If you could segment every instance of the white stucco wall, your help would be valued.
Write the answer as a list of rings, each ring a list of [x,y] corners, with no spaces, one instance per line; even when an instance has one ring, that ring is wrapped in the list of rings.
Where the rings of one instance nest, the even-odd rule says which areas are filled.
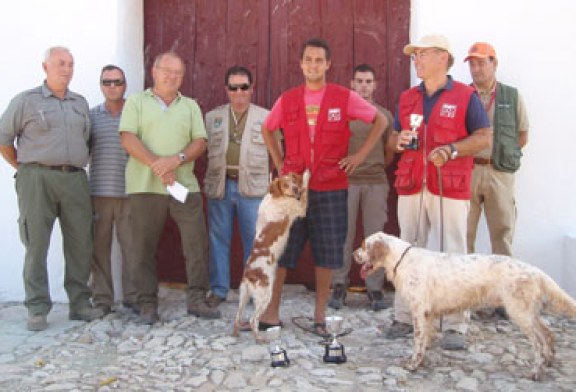
[[[0,66],[2,85],[0,92],[0,112],[4,111],[11,98],[19,92],[41,84],[44,77],[41,64],[45,50],[51,46],[60,45],[68,47],[74,56],[75,72],[71,85],[71,89],[84,95],[92,107],[102,101],[98,83],[101,66],[112,62],[125,70],[128,82],[128,93],[143,89],[143,23],[142,0],[100,0],[96,1],[82,0],[22,0],[0,2],[0,32],[4,54]],[[13,183],[14,169],[1,159],[0,167],[0,260],[0,301],[23,299],[22,271],[24,251],[19,238],[17,226],[18,209]],[[55,226],[48,260],[51,292],[54,301],[68,300],[63,288],[63,265],[62,246],[59,227]]]
[[[576,296],[576,275],[573,271],[576,263],[576,203],[571,202],[576,186],[576,139],[571,117],[576,113],[576,101],[571,96],[576,87],[576,80],[571,71],[576,60],[576,45],[571,44],[576,31],[572,18],[576,13],[576,3],[571,0],[551,0],[545,3],[516,0],[485,0],[481,2],[454,0],[412,0],[411,34],[414,40],[424,34],[435,32],[445,34],[452,42],[457,61],[451,73],[458,80],[469,82],[468,68],[462,61],[470,44],[479,40],[489,41],[496,47],[500,62],[498,73],[500,79],[518,87],[526,100],[530,118],[531,131],[522,166],[517,175],[517,201],[519,214],[515,251],[520,258],[543,269]],[[41,63],[44,50],[51,45],[68,45],[75,57],[75,76],[70,88],[85,95],[91,106],[101,101],[98,80],[100,67],[107,63],[115,63],[126,69],[129,93],[142,89],[143,29],[142,0],[21,0],[0,2],[0,33],[5,53],[0,68],[3,83],[0,92],[0,111],[4,110],[11,97],[21,91],[39,84],[43,78]],[[23,299],[22,271],[23,253],[17,230],[17,205],[13,184],[13,168],[0,161],[0,250],[0,301]],[[67,300],[62,288],[63,264],[59,231],[56,226],[48,261],[52,296],[56,300]],[[485,230],[480,236],[479,250],[490,250]],[[413,75],[413,84],[418,82]]]
[[[411,34],[414,39],[431,32],[442,33],[450,39],[453,46],[456,62],[451,72],[456,80],[471,82],[467,64],[462,62],[470,45],[475,41],[489,41],[495,46],[499,59],[498,78],[519,88],[525,99],[530,120],[530,133],[529,142],[525,149],[521,168],[516,175],[518,218],[514,253],[520,258],[543,269],[572,294],[576,295],[576,273],[566,273],[576,268],[574,241],[565,240],[567,235],[576,233],[576,204],[573,199],[576,188],[576,134],[571,118],[576,112],[576,101],[572,95],[576,88],[576,80],[572,71],[576,55],[576,48],[572,37],[576,36],[576,24],[572,23],[576,11],[576,3],[570,0],[551,0],[544,3],[518,0],[486,0],[477,2],[454,0],[412,0]],[[490,251],[485,227],[479,250]],[[413,73],[412,81],[417,82]]]

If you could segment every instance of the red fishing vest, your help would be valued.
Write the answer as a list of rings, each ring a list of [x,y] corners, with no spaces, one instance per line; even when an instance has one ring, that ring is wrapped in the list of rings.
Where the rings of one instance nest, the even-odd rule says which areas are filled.
[[[305,86],[296,87],[284,93],[281,102],[284,116],[281,125],[284,135],[286,150],[283,167],[283,174],[290,172],[302,173],[307,168],[311,169],[310,189],[317,191],[326,191],[348,189],[348,180],[345,171],[341,170],[338,164],[340,160],[348,155],[348,147],[351,134],[348,124],[349,120],[347,111],[350,91],[340,86],[332,84],[327,84],[318,115],[313,145],[311,144],[304,100]]]
[[[440,195],[438,180],[437,169],[427,158],[431,150],[439,146],[449,144],[468,136],[465,123],[467,109],[473,89],[461,83],[454,81],[451,89],[443,91],[434,106],[427,123],[422,122],[421,126],[417,129],[420,145],[418,150],[404,150],[398,164],[396,172],[395,187],[399,195],[412,195],[421,191],[424,181],[430,192],[436,195]],[[471,177],[473,165],[473,157],[459,157],[453,160],[448,160],[441,168],[443,195],[450,198],[466,200],[470,199],[471,191]],[[423,91],[418,87],[414,87],[401,94],[399,105],[399,119],[402,129],[410,129],[410,114],[423,114]]]

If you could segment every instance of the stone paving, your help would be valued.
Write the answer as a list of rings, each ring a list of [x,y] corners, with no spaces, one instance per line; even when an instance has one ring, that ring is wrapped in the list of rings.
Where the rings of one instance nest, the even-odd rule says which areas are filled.
[[[392,309],[376,312],[369,310],[366,294],[348,294],[348,305],[338,311],[328,311],[345,316],[345,326],[353,329],[352,333],[340,339],[346,348],[348,363],[337,365],[323,363],[324,348],[320,338],[296,327],[291,321],[293,316],[312,316],[313,294],[300,286],[287,286],[282,308],[282,317],[285,324],[282,333],[291,363],[289,368],[271,368],[267,345],[254,343],[252,333],[243,333],[238,339],[230,336],[237,303],[237,293],[233,292],[222,306],[223,318],[219,320],[202,320],[186,315],[184,292],[178,288],[162,286],[160,292],[160,322],[151,327],[138,324],[136,315],[122,307],[102,320],[86,323],[67,320],[67,304],[56,304],[48,318],[49,328],[41,332],[30,332],[25,329],[26,311],[21,303],[0,303],[0,391],[316,391],[576,391],[576,321],[550,316],[545,317],[556,336],[556,359],[553,366],[547,369],[541,382],[533,382],[527,379],[533,359],[529,343],[516,327],[505,321],[472,321],[466,350],[459,352],[442,351],[436,340],[428,352],[424,366],[413,374],[402,368],[402,361],[411,354],[412,338],[389,341],[383,338],[381,330],[391,323]],[[391,300],[392,293],[387,293],[387,300]]]

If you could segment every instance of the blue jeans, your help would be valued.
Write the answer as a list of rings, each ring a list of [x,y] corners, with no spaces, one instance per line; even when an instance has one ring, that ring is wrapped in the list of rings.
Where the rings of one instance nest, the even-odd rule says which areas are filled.
[[[251,251],[255,234],[255,229],[258,211],[262,198],[258,197],[254,198],[243,197],[239,192],[237,182],[226,178],[225,194],[222,200],[208,199],[209,240],[210,244],[210,285],[212,293],[225,299],[230,287],[230,250],[233,231],[233,225],[235,212],[238,219],[243,250],[243,262],[245,263]]]

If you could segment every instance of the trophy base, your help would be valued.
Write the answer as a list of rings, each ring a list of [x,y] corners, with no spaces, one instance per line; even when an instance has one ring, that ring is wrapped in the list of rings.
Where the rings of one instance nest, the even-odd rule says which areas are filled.
[[[271,353],[271,367],[288,367],[290,363],[290,361],[287,356],[286,350],[282,350]]]
[[[347,360],[344,349],[344,345],[326,345],[325,350],[325,354],[322,360],[326,363],[331,363],[338,364],[345,363]]]

